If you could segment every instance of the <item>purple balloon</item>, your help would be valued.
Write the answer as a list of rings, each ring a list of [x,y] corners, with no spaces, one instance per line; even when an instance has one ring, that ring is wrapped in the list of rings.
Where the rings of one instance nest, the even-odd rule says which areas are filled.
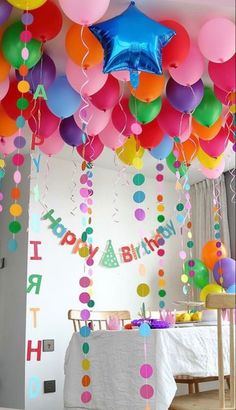
[[[235,269],[236,265],[236,261],[231,258],[223,258],[216,262],[214,266],[213,271],[214,278],[216,282],[222,286],[223,288],[227,289],[236,282],[236,276],[235,278],[236,273]],[[221,283],[220,278],[223,278],[223,283]]]
[[[8,19],[10,15],[12,10],[12,6],[6,1],[4,0],[0,0],[0,25],[1,25]]]
[[[36,91],[38,84],[43,84],[44,88],[46,89],[54,82],[56,75],[56,67],[53,61],[48,55],[44,54],[43,54],[40,60],[34,67],[29,70],[28,74],[23,78],[26,80],[30,83],[30,88],[33,93]],[[16,79],[21,80],[22,78],[17,69],[16,72]]]
[[[171,78],[169,78],[166,88],[166,95],[168,100],[173,107],[177,110],[181,112],[190,113],[198,106],[202,99],[204,94],[204,87],[203,83],[201,79],[197,81],[197,82],[190,86],[185,86],[181,85],[176,82]]]
[[[73,116],[65,118],[61,121],[60,128],[59,127],[60,134],[65,143],[74,147],[76,147],[82,144],[83,143],[82,138],[83,133],[82,131],[77,125],[75,121]]]

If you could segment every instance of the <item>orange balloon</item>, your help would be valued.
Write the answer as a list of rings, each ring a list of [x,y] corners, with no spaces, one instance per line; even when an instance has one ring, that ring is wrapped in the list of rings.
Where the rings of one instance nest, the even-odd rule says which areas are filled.
[[[130,90],[133,96],[140,100],[148,103],[155,100],[157,98],[161,95],[164,89],[165,81],[165,79],[163,75],[158,75],[150,73],[145,72],[141,72],[139,78],[139,84],[137,88],[133,88],[130,82],[128,84]]]
[[[212,126],[208,127],[204,126],[196,121],[193,117],[192,122],[192,132],[199,138],[203,140],[210,140],[214,138],[219,132],[221,128],[223,119],[221,118],[223,117],[219,117],[218,119]]]
[[[202,252],[202,260],[206,266],[212,270],[216,262],[223,258],[227,258],[227,251],[223,243],[221,243],[221,247],[217,248],[216,244],[220,242],[216,240],[211,240],[206,243],[203,247]],[[221,251],[221,255],[217,256],[217,252]]]
[[[86,68],[90,68],[102,62],[104,54],[103,49],[100,43],[87,27],[83,27],[77,24],[73,24],[69,29],[66,36],[65,44],[68,55],[73,61],[75,63]],[[82,44],[85,43],[87,47]],[[87,52],[89,54],[86,56]]]
[[[5,59],[1,50],[1,45],[2,31],[0,28],[0,82],[4,81],[9,74],[11,66],[10,65]]]
[[[191,134],[189,138],[185,141],[184,142],[175,144],[175,148],[177,149],[179,153],[178,160],[182,162],[184,162],[190,165],[192,161],[197,155],[199,147],[199,141],[197,137],[195,135]]]
[[[1,104],[0,105],[0,137],[9,137],[13,135],[17,130],[16,121],[10,118],[6,113]]]

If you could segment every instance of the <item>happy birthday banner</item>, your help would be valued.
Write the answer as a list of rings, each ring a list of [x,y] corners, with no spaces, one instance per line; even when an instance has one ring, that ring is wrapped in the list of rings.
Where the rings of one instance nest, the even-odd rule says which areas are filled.
[[[117,252],[115,252],[111,240],[107,240],[107,244],[100,262],[101,265],[109,268],[114,268],[119,266],[119,263],[128,263],[140,259],[145,255],[149,255],[160,247],[159,241],[163,239],[169,239],[172,235],[176,235],[176,230],[171,219],[166,225],[158,227],[154,236],[149,239],[145,236],[137,245],[131,244],[120,247]],[[52,223],[49,226],[55,236],[60,239],[59,245],[68,245],[72,246],[72,254],[78,254],[82,257],[88,257],[93,258],[99,250],[98,246],[94,247],[76,236],[76,234],[66,228],[61,222],[62,218],[57,218],[53,217],[54,209],[50,209],[46,214],[42,216],[41,220],[48,220]],[[87,252],[84,251],[86,247]]]

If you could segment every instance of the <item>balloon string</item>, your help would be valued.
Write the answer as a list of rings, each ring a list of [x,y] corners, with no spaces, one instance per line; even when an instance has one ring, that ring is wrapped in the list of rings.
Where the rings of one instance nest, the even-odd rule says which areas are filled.
[[[89,82],[87,71],[85,68],[85,61],[88,56],[90,51],[88,46],[84,40],[84,35],[83,37],[84,31],[84,26],[82,26],[80,33],[81,42],[86,50],[85,54],[82,60],[82,72],[85,78],[85,82],[81,85],[80,90],[80,94],[82,101],[81,107],[79,111],[79,115],[82,125],[82,129],[84,133],[85,137],[87,134],[87,129],[89,121],[89,119],[86,119],[87,114],[85,110],[89,108],[89,99],[85,99],[86,95],[83,91],[86,86]],[[86,137],[86,141],[82,141],[85,143],[86,142],[87,144],[87,139]],[[85,113],[83,116],[83,111],[85,111]]]
[[[236,202],[236,193],[235,189],[236,183],[236,171],[234,167],[233,169],[229,170],[230,176],[231,174],[230,187],[232,195],[231,199],[231,203],[235,204]]]
[[[72,178],[72,185],[71,190],[70,201],[72,202],[73,206],[72,210],[70,212],[71,215],[74,216],[78,207],[76,203],[75,194],[77,186],[77,178],[76,178],[78,170],[78,163],[76,159],[75,158],[75,147],[73,147],[72,154],[73,169]]]
[[[39,201],[44,210],[48,211],[48,206],[46,202],[46,197],[49,189],[47,183],[48,183],[48,179],[50,170],[50,162],[51,156],[47,156],[46,163],[46,171],[44,177],[44,188],[42,196],[40,200]],[[43,215],[43,210],[41,215]]]

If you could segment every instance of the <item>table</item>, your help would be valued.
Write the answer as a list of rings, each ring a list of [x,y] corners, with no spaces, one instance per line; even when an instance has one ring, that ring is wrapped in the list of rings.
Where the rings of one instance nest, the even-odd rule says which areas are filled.
[[[87,404],[82,404],[80,398],[82,391],[81,381],[83,374],[81,367],[81,363],[84,358],[81,347],[85,339],[78,333],[74,333],[66,353],[65,366],[64,403],[66,409],[117,410],[145,410],[145,401],[140,397],[139,390],[144,383],[139,371],[140,367],[144,362],[144,338],[140,336],[138,330],[123,330],[121,331],[98,331],[91,333],[88,339],[90,347],[89,358],[91,365],[89,373],[91,377],[90,390],[92,394],[92,400]],[[150,402],[151,410],[167,410],[173,399],[177,389],[174,376],[182,374],[203,377],[218,375],[217,364],[217,326],[197,326],[195,327],[188,327],[152,330],[151,335],[146,338],[147,346],[147,357],[146,362],[152,364],[154,371],[152,376],[147,382],[154,387],[155,393]],[[225,373],[229,373],[228,338],[224,337],[224,352],[226,363]],[[224,333],[229,333],[226,327]]]

